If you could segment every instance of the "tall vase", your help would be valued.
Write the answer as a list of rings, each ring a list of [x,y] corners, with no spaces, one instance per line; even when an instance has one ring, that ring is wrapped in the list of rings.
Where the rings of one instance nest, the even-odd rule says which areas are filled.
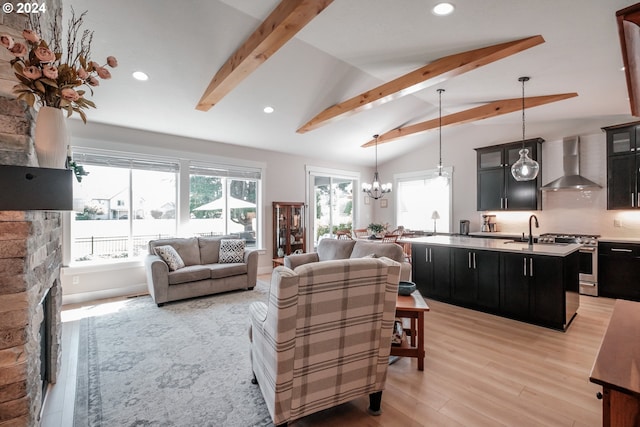
[[[62,110],[54,107],[42,106],[38,112],[35,123],[35,149],[38,161],[40,167],[51,168],[64,169],[67,155],[67,147],[69,142],[69,138],[64,115]]]

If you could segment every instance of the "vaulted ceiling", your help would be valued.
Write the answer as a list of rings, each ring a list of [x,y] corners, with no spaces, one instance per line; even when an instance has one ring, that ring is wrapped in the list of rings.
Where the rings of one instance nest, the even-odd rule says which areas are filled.
[[[85,25],[94,31],[93,60],[115,54],[120,64],[109,80],[96,89],[93,99],[99,108],[88,112],[91,121],[221,142],[368,165],[373,162],[373,150],[360,147],[370,141],[373,134],[398,136],[403,128],[424,129],[379,146],[379,162],[400,156],[426,144],[437,144],[438,88],[445,89],[442,100],[443,116],[460,117],[491,103],[517,98],[521,95],[520,75],[532,77],[526,85],[526,97],[577,94],[527,110],[527,136],[552,140],[575,134],[596,132],[603,126],[636,120],[631,116],[614,12],[631,4],[621,0],[539,0],[532,2],[505,0],[457,0],[454,14],[439,18],[430,12],[436,0],[333,0],[328,6],[224,94],[211,108],[195,109],[213,77],[277,7],[280,0],[191,0],[183,2],[156,0],[152,2],[73,0],[64,2],[79,11],[89,10]],[[323,111],[446,57],[464,52],[539,35],[545,40],[519,52],[458,75],[452,75],[378,106],[375,102],[355,114],[345,115],[306,132],[297,132]],[[518,108],[512,112],[448,127],[442,144],[473,138],[479,146],[518,140],[521,135],[522,118]],[[131,79],[132,71],[142,70],[151,76],[146,83]],[[265,114],[262,110],[267,105],[275,107],[274,114]]]

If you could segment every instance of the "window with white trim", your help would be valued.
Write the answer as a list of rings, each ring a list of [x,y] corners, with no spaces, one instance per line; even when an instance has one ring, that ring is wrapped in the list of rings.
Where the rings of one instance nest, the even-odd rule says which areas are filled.
[[[81,182],[74,184],[74,212],[71,216],[69,261],[75,264],[95,262],[115,262],[140,258],[148,253],[148,241],[153,239],[175,237],[230,235],[245,239],[249,247],[256,246],[259,234],[259,203],[261,187],[261,169],[229,165],[219,165],[196,162],[184,162],[181,170],[179,160],[144,155],[144,159],[132,153],[120,153],[84,148],[74,149],[73,160],[83,166],[88,175],[83,177]],[[177,183],[189,181],[189,191],[179,191]],[[188,212],[188,218],[181,217],[181,212]]]
[[[76,151],[73,156],[76,163],[83,166],[88,175],[84,176],[81,182],[74,184],[74,212],[71,217],[70,244],[71,262],[123,260],[135,258],[147,253],[147,242],[152,239],[176,235],[177,179],[180,165],[175,161],[164,159],[146,159],[125,158],[117,154]]]
[[[232,167],[218,167],[211,165],[194,163],[190,166],[189,178],[190,187],[189,192],[189,228],[192,233],[199,235],[233,235],[245,240],[248,247],[256,246],[256,233],[259,222],[258,197],[259,193],[261,172],[256,169]]]
[[[452,212],[452,168],[443,168],[449,178],[445,180],[438,179],[437,170],[432,170],[395,175],[396,215],[397,224],[403,226],[407,229],[414,230],[445,232],[451,232]],[[434,216],[439,218],[434,220]]]

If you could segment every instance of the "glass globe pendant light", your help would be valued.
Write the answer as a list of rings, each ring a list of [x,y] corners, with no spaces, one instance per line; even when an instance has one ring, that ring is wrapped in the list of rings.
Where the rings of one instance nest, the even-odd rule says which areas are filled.
[[[539,170],[539,164],[528,156],[529,150],[525,148],[525,99],[524,84],[531,78],[527,77],[520,77],[518,81],[522,82],[522,148],[519,152],[520,158],[511,166],[511,173],[516,181],[526,181],[533,180],[537,177]]]
[[[436,89],[439,94],[439,162],[437,167],[438,169],[438,175],[435,180],[437,185],[443,187],[448,184],[448,174],[443,170],[442,159],[442,93],[446,90],[442,89]]]
[[[362,191],[367,195],[372,198],[376,200],[381,198],[387,193],[391,192],[392,188],[392,183],[380,184],[380,183],[377,165],[377,151],[378,139],[379,135],[377,134],[373,136],[375,139],[375,171],[373,177],[373,181],[371,184],[367,183],[362,183]]]

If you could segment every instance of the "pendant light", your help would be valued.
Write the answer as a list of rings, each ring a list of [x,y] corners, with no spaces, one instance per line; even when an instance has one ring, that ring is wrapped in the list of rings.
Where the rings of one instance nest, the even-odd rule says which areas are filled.
[[[438,169],[438,175],[436,178],[436,184],[443,187],[447,185],[448,181],[448,177],[447,173],[443,171],[442,158],[442,93],[446,90],[442,89],[436,89],[439,94],[439,162],[437,167]]]
[[[375,171],[373,177],[373,181],[371,184],[367,183],[362,183],[362,191],[367,195],[372,198],[376,200],[381,198],[387,193],[391,192],[392,188],[392,183],[380,184],[378,171],[377,164],[377,151],[378,139],[379,135],[372,136],[375,138]]]
[[[511,173],[516,181],[526,181],[533,180],[537,177],[539,170],[539,164],[528,156],[529,150],[525,148],[525,94],[524,90],[525,82],[531,79],[528,77],[521,77],[517,80],[522,83],[522,148],[519,152],[520,158],[511,166]]]

